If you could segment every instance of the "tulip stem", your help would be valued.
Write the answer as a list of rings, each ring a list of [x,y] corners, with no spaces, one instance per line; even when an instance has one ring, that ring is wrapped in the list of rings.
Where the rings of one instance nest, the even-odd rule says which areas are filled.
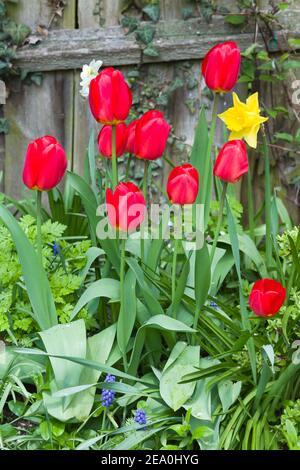
[[[249,227],[250,235],[253,241],[255,241],[255,235],[254,228],[255,230],[254,223],[254,201],[253,197],[252,178],[251,167],[249,164],[249,169],[247,175],[247,189],[248,209],[248,223]]]
[[[267,270],[269,271],[271,267],[272,263],[272,247],[271,224],[271,199],[272,195],[271,192],[270,169],[270,160],[268,144],[264,125],[262,129],[263,133],[263,150],[265,161],[265,211],[266,233],[266,254]]]
[[[132,154],[129,154],[127,163],[126,167],[125,180],[127,182],[129,178],[130,173],[130,169],[132,158]]]
[[[203,176],[202,195],[201,203],[206,204],[206,196],[211,189],[212,185],[212,179],[213,181],[211,169],[213,162],[215,159],[214,157],[212,161],[212,152],[217,123],[218,111],[220,99],[220,93],[215,93],[213,105],[211,126],[210,131],[206,157],[203,172]],[[208,216],[210,208],[205,206],[205,224],[207,224]]]
[[[145,200],[147,204],[148,194],[148,180],[149,166],[149,162],[145,159],[144,165],[144,169],[143,188],[143,192],[145,199]],[[142,266],[146,265],[145,264],[145,237],[144,239],[145,234],[142,225],[141,230],[141,258]]]
[[[125,260],[126,262],[125,253],[125,246],[126,240],[122,238],[121,243],[121,256],[120,275],[120,279],[121,299],[121,309],[125,309],[125,283],[124,285],[125,279]],[[123,360],[124,368],[125,372],[127,372],[128,366],[126,352],[125,350],[123,353]]]
[[[116,141],[116,125],[112,125],[112,177],[113,189],[115,190],[118,184],[118,171],[117,160]]]
[[[172,275],[172,295],[173,315],[174,319],[176,315],[176,310],[174,306],[175,301],[176,289],[176,282],[177,266],[177,262],[179,247],[180,240],[176,239],[175,239],[173,256]]]
[[[211,263],[213,262],[216,250],[219,237],[222,225],[223,219],[223,215],[225,204],[226,196],[228,185],[228,183],[224,183],[223,189],[220,201],[220,204],[218,218],[217,226],[216,230],[213,244],[210,256]]]
[[[42,192],[38,190],[36,192],[36,212],[37,232],[37,251],[39,258],[42,264],[43,259],[42,256]]]

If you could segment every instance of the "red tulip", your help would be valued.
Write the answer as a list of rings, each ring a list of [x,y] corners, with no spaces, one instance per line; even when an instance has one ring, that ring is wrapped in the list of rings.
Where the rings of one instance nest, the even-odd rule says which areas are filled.
[[[99,152],[106,158],[112,158],[112,126],[107,125],[102,128],[99,134],[98,139]],[[116,153],[118,158],[124,153],[126,149],[127,139],[127,126],[123,123],[121,123],[116,126]]]
[[[168,197],[172,203],[182,205],[189,204],[193,204],[196,200],[198,195],[199,189],[199,176],[198,172],[196,168],[189,164],[185,164],[185,165],[174,168],[171,172],[168,179],[167,188]]]
[[[246,145],[243,140],[233,140],[226,143],[221,150],[216,160],[214,168],[214,173],[217,177],[226,182],[230,183],[234,183],[238,181],[242,176],[248,172],[249,168]]]
[[[135,152],[135,142],[136,130],[137,120],[135,120],[131,122],[128,127],[128,133],[126,150],[131,154],[134,154]]]
[[[23,181],[27,188],[42,191],[47,191],[52,189],[60,183],[67,169],[67,158],[64,150],[54,137],[50,136],[45,136],[30,143],[27,150],[23,173]]]
[[[286,289],[278,282],[274,280],[268,279],[264,279],[256,282],[253,287],[250,295],[249,302],[250,307],[257,316],[267,317],[271,317],[275,315],[280,309],[285,301],[286,295]]]
[[[137,229],[140,224],[144,221],[146,210],[146,202],[143,194],[135,184],[129,182],[127,183],[119,183],[114,192],[110,188],[106,192],[106,201],[109,223],[115,228],[119,230],[131,232]]]
[[[103,124],[109,124],[111,125],[123,122],[127,119],[132,103],[132,93],[121,72],[112,68],[106,68],[94,79],[91,81],[89,95],[89,99],[91,111],[97,121]]]
[[[225,42],[217,45],[210,50],[205,57],[202,63],[202,71],[207,87],[216,92],[230,92],[237,82],[240,70],[241,60],[241,53],[235,42]]]
[[[139,159],[155,160],[161,157],[165,150],[169,134],[171,129],[168,123],[165,121],[163,113],[159,111],[149,111],[142,116],[136,123],[134,153]]]

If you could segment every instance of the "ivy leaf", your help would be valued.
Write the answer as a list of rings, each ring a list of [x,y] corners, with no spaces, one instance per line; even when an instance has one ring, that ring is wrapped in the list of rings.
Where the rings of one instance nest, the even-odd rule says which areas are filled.
[[[9,123],[7,119],[5,118],[1,118],[0,121],[0,134],[8,134],[9,132]]]
[[[247,18],[243,15],[236,15],[230,14],[232,15],[227,15],[225,18],[225,23],[230,24],[235,26],[239,26],[245,23],[246,19]]]
[[[154,22],[156,22],[159,20],[160,16],[160,7],[158,4],[154,4],[152,5],[148,5],[145,7],[144,7],[142,11]]]
[[[294,140],[292,135],[288,133],[283,133],[277,132],[274,137],[275,137],[276,140],[281,140],[292,143],[293,141]]]
[[[41,86],[43,82],[43,74],[41,73],[33,73],[31,74],[30,75],[30,81],[36,85],[39,86]]]
[[[192,7],[184,7],[186,8],[182,8],[181,13],[182,11],[182,18],[185,20],[187,20],[193,17],[194,15],[194,11]]]
[[[10,20],[3,25],[3,31],[6,33],[11,37],[12,41],[15,45],[22,45],[27,36],[30,34],[31,30],[29,27],[23,24],[18,24],[11,20]]]
[[[146,45],[150,44],[153,40],[156,32],[154,27],[150,25],[147,25],[143,27],[138,29],[136,33],[136,38],[142,42]]]
[[[128,30],[127,33],[128,34],[129,34],[137,30],[138,26],[139,23],[137,18],[133,18],[128,16],[124,16],[121,21],[121,23],[122,27]]]
[[[203,0],[200,5],[201,14],[207,22],[208,24],[211,20],[213,15],[213,8],[211,2],[207,0]]]
[[[150,45],[149,45],[145,48],[143,52],[145,53],[143,54],[151,57],[158,57],[159,55],[158,51],[155,48],[151,43]]]

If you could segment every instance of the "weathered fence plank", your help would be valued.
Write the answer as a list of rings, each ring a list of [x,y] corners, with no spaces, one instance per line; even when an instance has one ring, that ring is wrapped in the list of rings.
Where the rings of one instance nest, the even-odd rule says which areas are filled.
[[[18,66],[30,71],[40,71],[63,70],[81,68],[83,63],[88,63],[96,56],[101,56],[105,65],[117,66],[138,64],[142,62],[142,52],[133,35],[126,35],[122,27],[118,26],[113,26],[105,29],[57,30],[50,32],[48,37],[36,46],[26,46],[18,50],[16,60]],[[159,56],[155,57],[143,56],[143,63],[165,62],[173,62],[183,60],[202,59],[209,48],[223,40],[235,40],[243,50],[253,41],[253,28],[249,27],[246,31],[224,24],[224,17],[215,17],[209,25],[202,19],[160,21],[157,26],[157,32],[154,44]],[[295,38],[300,38],[300,30],[298,25],[291,33],[287,30],[277,32],[277,47],[272,46],[272,52],[288,49],[287,39],[291,36]],[[297,24],[300,23],[300,11],[295,10],[293,18],[297,15]],[[259,35],[258,42],[264,44]]]
[[[64,72],[54,71],[43,76],[43,85],[39,87],[35,85],[28,86],[17,81],[11,84],[11,93],[5,108],[5,116],[9,121],[11,129],[9,133],[5,138],[5,148],[6,152],[4,174],[4,189],[10,196],[21,197],[24,193],[24,189],[21,183],[21,178],[23,163],[27,146],[29,141],[47,134],[55,135],[65,147],[69,157],[72,158],[73,150],[73,97],[74,71]],[[12,12],[17,21],[21,21],[27,24],[34,30],[38,25],[50,22],[53,15],[53,9],[48,1],[28,0],[20,2],[20,8],[14,7]],[[63,19],[56,23],[54,27],[75,27],[75,11],[76,4],[75,0],[71,0],[68,4]]]

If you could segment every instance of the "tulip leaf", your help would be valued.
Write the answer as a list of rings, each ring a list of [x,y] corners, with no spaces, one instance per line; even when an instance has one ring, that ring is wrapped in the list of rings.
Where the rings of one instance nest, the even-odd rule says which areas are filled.
[[[88,303],[97,298],[108,298],[114,301],[120,301],[120,282],[116,280],[112,279],[105,278],[95,282],[91,284],[83,294],[79,300],[71,315],[71,320],[73,320],[78,314]]]
[[[117,337],[118,345],[120,349],[123,354],[126,352],[127,348],[135,322],[136,318],[137,309],[136,286],[136,277],[135,273],[131,270],[129,270],[126,275],[124,285],[125,294],[126,293],[124,301],[125,304],[121,306],[117,327]]]
[[[226,201],[226,206],[228,225],[229,232],[233,256],[234,257],[235,265],[239,282],[239,286],[240,306],[242,322],[243,327],[251,334],[251,327],[244,296],[242,289],[242,282],[241,267],[240,254],[239,241],[237,233],[234,219],[227,198]],[[250,338],[247,343],[248,352],[254,381],[256,384],[257,376],[257,371],[256,360],[255,347],[253,338]]]
[[[6,208],[0,205],[0,217],[10,232],[16,247],[28,295],[33,311],[33,317],[41,329],[45,330],[57,324],[57,314],[49,282],[43,267],[33,247],[18,223]]]
[[[144,346],[146,333],[147,330],[158,330],[164,332],[174,332],[193,333],[196,331],[183,323],[171,318],[166,315],[157,315],[152,317],[143,325],[139,329],[136,336],[128,373],[135,375],[137,371],[142,351]]]
[[[190,399],[195,389],[196,384],[192,382],[184,384],[179,383],[184,374],[194,372],[199,365],[200,355],[200,346],[187,346],[186,343],[180,342],[175,345],[175,346],[164,369],[160,382],[160,393],[164,401],[175,411],[176,411]]]
[[[126,262],[135,274],[136,278],[145,300],[147,306],[149,311],[152,315],[161,314],[165,314],[159,302],[156,297],[147,283],[145,279],[144,274],[137,261],[131,258],[127,258]]]
[[[202,249],[196,251],[195,270],[195,292],[196,308],[198,312],[202,309],[205,303],[210,289],[211,281],[211,266],[209,253],[208,248],[206,242]]]

